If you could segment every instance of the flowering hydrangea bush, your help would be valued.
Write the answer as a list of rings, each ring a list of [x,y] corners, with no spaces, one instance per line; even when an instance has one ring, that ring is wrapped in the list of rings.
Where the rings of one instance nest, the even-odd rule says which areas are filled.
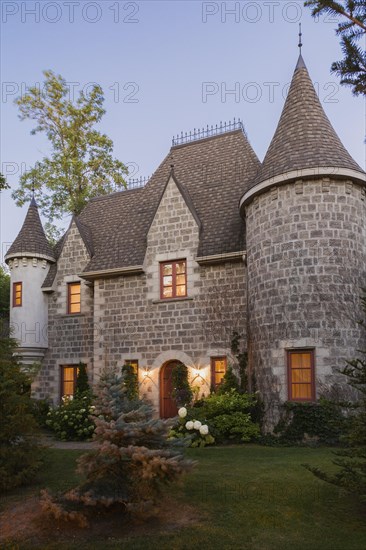
[[[191,409],[189,412],[185,407],[181,407],[178,411],[179,421],[170,431],[169,438],[172,439],[187,438],[190,442],[190,447],[202,447],[216,443],[215,440],[211,434],[207,424],[202,424],[200,421],[193,418],[187,420],[187,417],[191,416]]]
[[[172,430],[170,436],[174,438],[180,438],[189,437],[192,447],[204,446],[209,444],[244,443],[256,440],[260,434],[260,427],[258,422],[253,421],[253,411],[257,404],[257,395],[241,393],[234,389],[222,394],[212,394],[196,403],[195,406],[189,408],[181,407],[178,412],[179,420]]]
[[[71,397],[64,397],[61,405],[50,410],[47,415],[46,424],[51,430],[55,432],[56,436],[62,440],[82,440],[89,439],[93,434],[95,426],[90,416],[93,412],[94,408],[91,404],[91,396],[87,395],[73,399]]]
[[[218,443],[229,443],[233,442],[237,443],[253,441],[259,437],[260,433],[260,429],[259,424],[253,421],[252,412],[256,405],[257,395],[244,393],[240,394],[236,389],[232,389],[224,394],[213,394],[202,400],[197,408],[194,407],[192,411],[196,418],[203,419],[209,423],[213,435]]]

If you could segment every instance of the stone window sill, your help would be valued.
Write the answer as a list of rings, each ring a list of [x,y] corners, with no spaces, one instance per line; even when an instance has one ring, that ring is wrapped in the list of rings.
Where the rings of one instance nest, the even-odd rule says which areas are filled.
[[[169,303],[174,302],[191,301],[195,299],[192,297],[185,297],[179,298],[175,297],[177,298],[170,298],[154,300],[151,302],[154,304]]]

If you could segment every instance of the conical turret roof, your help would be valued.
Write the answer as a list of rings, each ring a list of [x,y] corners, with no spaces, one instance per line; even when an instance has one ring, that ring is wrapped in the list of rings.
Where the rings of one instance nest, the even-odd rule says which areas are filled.
[[[54,253],[45,235],[39,214],[37,205],[35,199],[32,198],[24,223],[17,237],[7,252],[5,259],[6,261],[14,257],[39,257],[55,261]]]
[[[348,169],[363,173],[363,171],[346,150],[332,126],[323,109],[313,85],[301,54],[300,55],[294,73],[287,98],[275,133],[261,167],[252,187],[271,178],[291,172],[322,167],[328,167]]]

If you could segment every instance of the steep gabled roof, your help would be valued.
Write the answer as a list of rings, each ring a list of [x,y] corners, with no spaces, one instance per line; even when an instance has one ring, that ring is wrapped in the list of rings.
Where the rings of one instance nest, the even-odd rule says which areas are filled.
[[[324,111],[314,88],[304,61],[300,53],[287,98],[277,128],[262,165],[261,169],[253,183],[252,187],[270,178],[293,171],[321,167],[331,167],[348,169],[363,172],[359,165],[352,158],[341,142]]]
[[[7,261],[13,257],[21,257],[34,256],[44,258],[55,262],[55,256],[51,246],[46,238],[40,218],[37,205],[33,197],[22,227],[17,237],[7,252],[5,259]]]
[[[147,234],[162,195],[173,164],[175,177],[183,193],[201,224],[200,241],[198,256],[204,256],[236,252],[244,249],[244,224],[239,214],[238,203],[242,194],[254,179],[260,164],[252,148],[241,130],[232,132],[173,147],[144,188],[120,192],[91,200],[79,217],[80,221],[89,227],[92,237],[94,256],[84,271],[87,273],[143,265],[146,250]]]
[[[152,220],[152,224],[166,190],[171,179],[172,179],[174,183],[177,187],[185,202],[200,230],[202,229],[202,223],[196,210],[192,200],[188,191],[177,179],[174,172],[174,165],[171,165],[171,167],[169,175],[160,197],[159,203],[158,203]]]
[[[74,216],[73,219],[79,231],[81,237],[84,243],[90,257],[93,257],[94,254],[93,243],[92,233],[90,229],[86,224],[82,223],[80,219],[76,216]]]
[[[53,249],[56,260],[58,260],[61,254],[68,234],[73,223],[75,223],[76,226],[82,239],[90,257],[92,258],[94,253],[91,229],[79,220],[77,216],[73,216],[68,229],[65,233],[59,240],[56,244]],[[51,265],[49,270],[42,285],[42,289],[50,289],[52,286],[57,273],[57,264]]]

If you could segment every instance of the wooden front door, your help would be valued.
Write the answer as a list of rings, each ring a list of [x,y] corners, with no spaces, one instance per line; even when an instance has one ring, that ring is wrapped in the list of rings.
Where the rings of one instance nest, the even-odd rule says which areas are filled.
[[[179,363],[176,361],[171,361],[162,366],[160,373],[160,414],[161,418],[170,418],[176,416],[178,409],[175,401],[172,397],[173,385],[172,378],[172,374],[174,367]]]

